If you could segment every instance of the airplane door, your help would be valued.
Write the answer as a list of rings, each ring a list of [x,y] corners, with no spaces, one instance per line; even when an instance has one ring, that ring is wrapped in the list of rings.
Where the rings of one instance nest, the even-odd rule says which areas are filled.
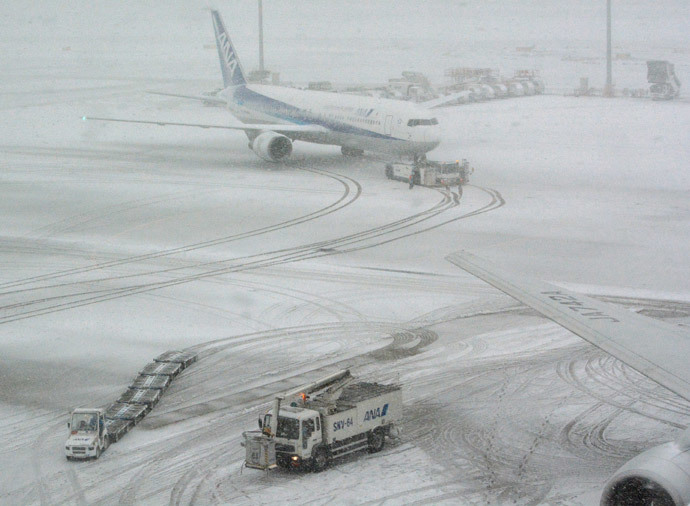
[[[388,115],[385,120],[384,127],[384,134],[387,135],[392,135],[392,129],[393,117],[392,115]]]

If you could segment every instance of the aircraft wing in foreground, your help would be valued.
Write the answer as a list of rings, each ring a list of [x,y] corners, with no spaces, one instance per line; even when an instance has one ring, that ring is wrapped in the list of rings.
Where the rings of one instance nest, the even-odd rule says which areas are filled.
[[[690,401],[690,333],[682,328],[649,318],[616,306],[542,282],[525,278],[464,251],[451,254],[446,259],[541,313],[548,318],[612,355],[641,373],[684,398]],[[677,440],[651,449],[635,457],[621,468],[607,483],[601,501],[602,505],[634,504],[690,505],[690,428]]]

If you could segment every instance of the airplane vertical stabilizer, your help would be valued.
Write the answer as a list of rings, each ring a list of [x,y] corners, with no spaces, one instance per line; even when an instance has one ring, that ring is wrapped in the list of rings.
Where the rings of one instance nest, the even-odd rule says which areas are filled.
[[[218,50],[222,74],[225,87],[241,85],[246,84],[244,73],[229,36],[220,15],[218,11],[212,10],[212,16],[214,27],[216,42]]]

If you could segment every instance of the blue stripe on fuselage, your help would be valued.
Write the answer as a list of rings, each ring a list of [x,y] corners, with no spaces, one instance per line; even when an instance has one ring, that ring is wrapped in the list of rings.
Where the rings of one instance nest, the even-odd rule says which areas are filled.
[[[268,115],[299,125],[315,125],[322,126],[334,132],[365,136],[382,139],[403,141],[403,139],[396,138],[389,135],[385,135],[344,123],[317,117],[310,114],[305,110],[256,92],[247,88],[246,86],[238,86],[233,91],[233,98],[238,105],[251,108]]]

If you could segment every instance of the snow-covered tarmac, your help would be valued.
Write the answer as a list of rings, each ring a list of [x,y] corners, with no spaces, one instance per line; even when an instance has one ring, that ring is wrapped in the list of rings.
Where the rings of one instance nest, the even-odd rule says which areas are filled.
[[[0,157],[0,504],[98,503],[330,503],[595,504],[606,478],[634,454],[674,437],[689,423],[690,405],[624,365],[444,260],[446,254],[463,248],[531,276],[588,293],[670,322],[690,325],[690,173],[690,104],[548,96],[482,103],[438,111],[447,136],[435,154],[437,158],[467,157],[477,169],[463,192],[417,188],[386,180],[379,159],[344,160],[337,149],[296,144],[294,159],[283,165],[268,165],[248,150],[242,134],[80,122],[83,113],[215,122],[228,120],[222,110],[139,93],[151,83],[112,76],[84,78],[92,63],[81,59],[72,75],[47,66],[32,72],[17,59],[0,79],[3,134]],[[405,403],[402,438],[380,453],[359,455],[319,475],[242,470],[241,432],[252,428],[273,394],[345,366],[364,379],[401,382]],[[197,349],[201,360],[177,378],[154,411],[97,461],[72,463],[62,456],[68,410],[78,406],[104,406],[118,397],[141,367],[165,349]],[[187,91],[213,89],[213,81],[169,81]],[[184,62],[197,56],[181,54],[176,74],[185,75]]]

